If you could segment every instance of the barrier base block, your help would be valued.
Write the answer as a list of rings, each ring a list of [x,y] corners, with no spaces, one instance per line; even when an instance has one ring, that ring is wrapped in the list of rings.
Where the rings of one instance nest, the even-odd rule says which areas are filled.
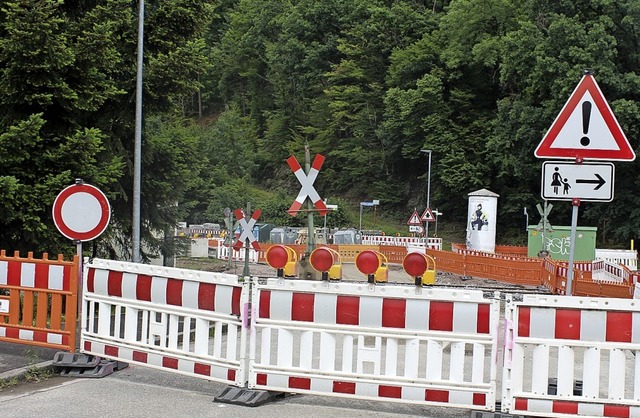
[[[226,403],[244,406],[255,407],[285,396],[284,392],[273,392],[265,390],[259,390],[227,386],[214,398],[214,402]]]
[[[128,367],[128,363],[105,359],[92,355],[77,353],[57,352],[51,364],[60,372],[60,376],[67,377],[75,377],[98,378],[107,376],[118,370]]]
[[[526,418],[525,416],[521,415],[513,415],[505,413],[497,412],[486,412],[472,411],[470,417],[471,418]]]
[[[77,367],[92,368],[97,366],[100,362],[100,357],[95,356],[82,353],[57,352],[54,356],[52,363],[54,367]]]

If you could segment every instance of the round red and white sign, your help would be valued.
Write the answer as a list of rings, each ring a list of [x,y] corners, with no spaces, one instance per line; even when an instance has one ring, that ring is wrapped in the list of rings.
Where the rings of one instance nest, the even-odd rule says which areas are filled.
[[[53,219],[56,226],[61,233],[66,237],[72,240],[79,241],[89,241],[94,239],[101,235],[109,224],[111,212],[110,205],[104,193],[97,188],[87,184],[76,184],[68,187],[58,194],[53,204]]]

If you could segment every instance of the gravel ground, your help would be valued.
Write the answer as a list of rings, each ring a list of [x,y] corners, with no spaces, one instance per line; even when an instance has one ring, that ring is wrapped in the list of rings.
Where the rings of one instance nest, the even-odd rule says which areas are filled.
[[[436,285],[438,286],[510,290],[547,293],[546,291],[537,287],[509,284],[490,279],[471,277],[465,277],[445,272],[437,271],[436,276]],[[244,268],[244,262],[233,262],[230,269],[226,260],[210,259],[178,259],[177,267],[198,270],[221,272],[242,275]],[[400,264],[389,264],[388,283],[414,284],[414,279],[405,272]],[[265,263],[249,263],[249,269],[250,275],[266,278],[276,277],[276,270]],[[342,279],[346,281],[367,281],[366,276],[358,271],[354,263],[343,263]]]

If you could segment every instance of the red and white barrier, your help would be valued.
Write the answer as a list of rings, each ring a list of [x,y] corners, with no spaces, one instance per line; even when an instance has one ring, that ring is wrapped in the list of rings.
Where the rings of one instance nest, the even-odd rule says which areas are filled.
[[[246,384],[246,352],[247,334],[241,318],[247,318],[243,312],[247,307],[249,286],[238,281],[238,276],[232,275],[95,259],[85,266],[85,275],[83,302],[82,343],[83,352],[126,362],[132,362],[225,383],[241,385]]]
[[[640,417],[640,307],[633,300],[539,295],[524,295],[523,301],[517,301],[508,296],[506,310],[506,333],[502,409],[508,413],[550,417],[596,416],[617,417]]]
[[[549,417],[640,417],[640,307],[633,300],[542,295],[506,295],[504,333],[499,333],[500,295],[477,290],[399,285],[255,278],[243,284],[237,276],[97,259],[85,266],[82,331],[82,352],[130,362],[246,388],[489,411],[495,411],[498,384],[502,387],[502,412],[518,415]],[[501,383],[497,375],[499,346],[505,349]]]
[[[492,411],[495,405],[497,342],[499,300],[484,298],[481,291],[370,285],[365,283],[337,283],[269,279],[254,282],[250,352],[249,387],[269,390],[466,408]]]
[[[432,237],[428,238],[426,244],[424,238],[416,237],[386,236],[376,235],[363,235],[361,238],[361,245],[379,245],[402,246],[406,246],[410,252],[415,251],[420,251],[419,247],[423,253],[426,247],[431,249],[442,250],[442,239]]]
[[[0,285],[29,288],[36,289],[34,288],[53,290],[68,291],[76,289],[70,289],[70,271],[73,265],[59,265],[30,263],[26,260],[22,262],[16,261],[0,261]]]
[[[60,349],[73,352],[76,348],[75,326],[77,311],[77,289],[78,269],[77,258],[73,262],[62,260],[61,256],[56,260],[48,260],[46,255],[41,259],[34,259],[31,252],[27,258],[20,258],[17,254],[8,258],[2,250],[0,256],[0,341]]]

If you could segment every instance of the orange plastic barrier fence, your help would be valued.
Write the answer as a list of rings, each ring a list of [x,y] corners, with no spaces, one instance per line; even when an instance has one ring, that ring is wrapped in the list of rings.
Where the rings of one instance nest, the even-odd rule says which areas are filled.
[[[407,246],[402,246],[380,245],[377,250],[386,257],[389,263],[402,264],[407,253]]]
[[[18,251],[10,258],[3,249],[0,253],[0,341],[4,341],[57,349],[71,352],[75,352],[78,297],[78,257],[74,256],[73,261],[64,261],[63,256],[59,255],[57,260],[49,260],[47,254],[43,254],[42,259],[33,259],[33,253],[29,252],[27,258],[21,258]]]
[[[465,258],[463,255],[452,252],[428,249],[426,253],[436,260],[437,269],[451,273],[465,276],[467,275],[466,271]]]
[[[467,255],[465,258],[467,275],[477,277],[492,279],[514,284],[534,286],[538,286],[542,284],[541,273],[542,260],[519,259],[510,259],[490,258],[472,255]]]
[[[523,257],[527,257],[528,253],[528,247],[517,246],[499,245],[495,245],[495,253],[503,255],[513,255]]]

